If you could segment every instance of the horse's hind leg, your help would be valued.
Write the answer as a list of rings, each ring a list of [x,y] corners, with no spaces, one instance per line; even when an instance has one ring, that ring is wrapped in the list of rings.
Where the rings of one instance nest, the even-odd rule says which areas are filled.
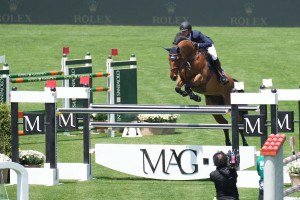
[[[246,138],[245,138],[243,130],[239,130],[239,132],[242,138],[243,146],[248,146],[248,144]]]
[[[244,135],[244,131],[243,130],[239,130],[239,132],[241,136],[243,144],[243,146],[248,146],[247,140],[246,139]],[[240,111],[239,114],[239,124],[242,124],[243,122],[243,115],[248,113],[246,112],[248,111]],[[229,96],[226,96],[225,99],[226,103],[230,103],[230,99]]]
[[[248,146],[247,140],[246,139],[244,135],[244,131],[243,130],[239,130],[239,132],[242,138],[243,146]],[[243,115],[249,113],[247,111],[245,112],[241,111],[240,113],[239,111],[239,123],[242,124],[243,122]]]
[[[214,119],[220,124],[228,124],[228,121],[221,115],[213,115]],[[231,146],[231,143],[229,135],[229,130],[227,129],[223,129],[225,136],[225,142],[226,146]]]
[[[224,105],[225,103],[225,101],[223,97],[221,96],[213,96],[205,95],[206,103],[208,105]],[[213,115],[214,119],[220,124],[228,124],[228,121],[221,115]],[[223,129],[225,136],[225,140],[226,146],[231,146],[231,143],[229,135],[229,130],[227,129]]]

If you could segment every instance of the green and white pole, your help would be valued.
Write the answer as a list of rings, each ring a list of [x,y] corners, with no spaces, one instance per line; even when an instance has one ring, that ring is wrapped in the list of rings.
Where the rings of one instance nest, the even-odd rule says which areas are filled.
[[[63,75],[63,71],[46,71],[42,72],[36,72],[26,73],[10,74],[9,75],[10,78],[18,78],[33,77],[48,76],[59,75]]]
[[[107,69],[110,74],[110,78],[108,80],[108,87],[110,87],[110,93],[108,93],[108,98],[107,100],[108,104],[137,104],[137,65],[136,58],[134,54],[132,54],[130,60],[120,61],[113,61],[110,55],[107,60]],[[108,120],[112,123],[117,122],[132,121],[136,120],[136,115],[116,113],[117,114],[109,114]],[[108,132],[110,137],[114,137],[114,129]]]
[[[91,63],[86,63],[85,66],[88,70],[87,71],[91,73],[92,73],[92,63],[90,62]],[[86,59],[92,59],[91,53],[90,52],[86,52],[85,60]],[[93,103],[93,92],[91,92],[90,95],[90,103]],[[93,84],[91,83],[93,82],[91,77],[90,79],[90,86],[89,86],[91,89]]]
[[[135,61],[136,63],[136,59],[135,54],[131,54],[130,61]],[[135,68],[136,70],[137,66],[136,64],[134,65],[130,65],[130,68]]]
[[[114,71],[111,66],[111,63],[113,60],[111,55],[109,55],[106,64],[107,68],[107,72],[111,73],[110,74],[110,77],[108,77],[107,82],[107,86],[110,87],[110,92],[107,93],[107,103],[110,104],[114,104],[114,83]],[[108,114],[108,121],[112,123],[116,122],[115,121],[115,114]],[[113,128],[109,128],[108,136],[110,137],[114,137],[115,136],[115,132]]]
[[[92,73],[92,61],[91,54],[88,52],[87,52],[84,59],[80,59],[66,60],[65,64],[68,68],[68,74],[70,75],[74,75],[87,74]],[[78,108],[83,106],[83,101],[79,99],[74,100],[70,99],[70,107],[75,108],[75,107]],[[83,87],[82,83],[81,85],[79,79],[72,79],[70,80],[69,81],[69,87]],[[90,87],[92,87],[92,78],[90,78]],[[92,95],[90,99],[92,103]]]
[[[66,66],[66,62],[68,59],[67,54],[63,54],[62,61],[61,60],[62,69],[60,70],[64,71],[64,75],[69,75],[69,70],[67,64]],[[67,98],[63,99],[63,108],[70,108],[70,103],[69,99],[65,99]],[[69,87],[69,80],[63,80],[62,83],[62,87]]]
[[[109,73],[105,73],[100,72],[96,73],[90,73],[84,74],[60,75],[54,76],[36,77],[32,77],[18,78],[14,78],[10,79],[11,83],[17,83],[34,82],[38,82],[50,80],[58,80],[75,79],[79,79],[84,76],[87,76],[91,78],[94,77],[105,77],[109,76]]]
[[[9,67],[7,63],[4,63],[3,68],[4,69],[0,70],[0,103],[7,103],[5,104],[9,105],[9,81],[10,83],[9,74]]]

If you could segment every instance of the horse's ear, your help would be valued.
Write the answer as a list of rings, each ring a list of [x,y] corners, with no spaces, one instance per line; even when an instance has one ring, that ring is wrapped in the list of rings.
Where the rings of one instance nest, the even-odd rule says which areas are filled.
[[[164,49],[170,52],[171,48],[169,47],[163,47]]]

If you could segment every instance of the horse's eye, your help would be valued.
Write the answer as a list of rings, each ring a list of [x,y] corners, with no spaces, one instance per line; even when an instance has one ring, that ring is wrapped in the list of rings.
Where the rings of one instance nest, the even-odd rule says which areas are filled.
[[[175,55],[171,55],[170,58],[171,61],[175,61],[177,58],[177,56]]]

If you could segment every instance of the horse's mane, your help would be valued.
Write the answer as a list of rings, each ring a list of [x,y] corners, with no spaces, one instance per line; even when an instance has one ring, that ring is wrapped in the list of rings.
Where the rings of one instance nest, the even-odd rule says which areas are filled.
[[[188,40],[188,39],[182,32],[178,32],[175,37],[174,40],[173,44],[176,45],[180,42],[184,40]]]

